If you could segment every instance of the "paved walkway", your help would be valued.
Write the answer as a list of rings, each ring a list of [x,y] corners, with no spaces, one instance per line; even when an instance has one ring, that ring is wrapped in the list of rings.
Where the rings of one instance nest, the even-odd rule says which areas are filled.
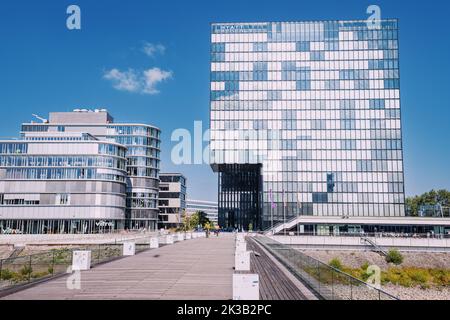
[[[5,297],[3,299],[143,299],[174,299],[193,300],[218,299],[223,300],[232,299],[232,278],[234,263],[234,236],[230,234],[221,234],[220,237],[202,238],[188,240],[148,251],[102,265],[81,273],[81,290],[68,290],[66,284],[67,276],[49,281]]]

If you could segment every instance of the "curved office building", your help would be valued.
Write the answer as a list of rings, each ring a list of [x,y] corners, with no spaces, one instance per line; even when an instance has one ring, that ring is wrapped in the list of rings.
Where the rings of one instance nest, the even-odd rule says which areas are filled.
[[[127,172],[128,176],[127,185],[127,214],[128,228],[133,229],[144,228],[153,230],[157,228],[158,212],[159,171],[160,163],[160,130],[155,127],[139,124],[122,124],[118,125],[109,125],[107,131],[107,140],[115,141],[128,147],[127,156]]]
[[[50,137],[45,135],[26,137],[19,141],[0,141],[0,228],[3,233],[89,233],[122,229],[125,223],[126,169],[125,147],[116,143],[99,141],[91,136],[84,134],[57,134]]]
[[[40,118],[40,122],[23,123],[21,131],[23,141],[4,141],[2,145],[0,176],[0,195],[2,202],[0,209],[0,225],[2,233],[19,232],[27,233],[72,232],[90,233],[95,232],[108,232],[115,229],[157,229],[158,207],[160,140],[160,129],[144,124],[123,124],[115,123],[112,117],[105,109],[97,110],[76,109],[72,112],[51,112],[48,120]]]

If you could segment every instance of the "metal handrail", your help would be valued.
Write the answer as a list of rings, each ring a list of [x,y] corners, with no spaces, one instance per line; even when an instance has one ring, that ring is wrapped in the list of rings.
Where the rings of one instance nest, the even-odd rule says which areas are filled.
[[[349,280],[352,289],[353,282],[362,285],[363,285],[378,292],[379,298],[382,294],[387,297],[393,300],[400,300],[399,298],[387,292],[361,280],[351,275],[333,267],[326,264],[321,261],[296,250],[295,251],[296,255],[300,257],[305,261],[308,260],[313,261],[317,268],[321,267],[325,269],[325,270],[329,270]],[[295,272],[297,277],[304,282],[317,294],[323,299],[327,298],[326,296],[320,293],[320,286],[319,290],[315,290],[308,279],[307,279],[298,272],[297,268],[292,267],[292,264],[287,261],[277,253],[269,243],[270,242],[275,245],[281,250],[295,250],[283,244],[266,237],[257,235],[257,236],[252,238],[259,243],[264,247],[277,258],[277,259],[288,267],[288,269]],[[319,274],[319,286],[320,284],[320,272]],[[332,292],[334,287],[332,285]]]
[[[385,256],[387,256],[388,253],[380,246],[374,241],[366,237],[361,237],[361,240],[365,242],[370,244],[375,250],[373,251],[380,252]]]
[[[275,236],[304,236],[327,237],[337,237],[335,238],[344,237],[358,237],[381,238],[390,238],[423,239],[450,239],[450,234],[433,234],[433,235],[425,233],[408,233],[370,232],[361,233],[349,232],[342,232],[336,233],[322,234],[315,232],[303,232],[291,231],[285,234],[275,234]],[[265,230],[263,231],[251,231],[250,233],[265,235],[271,230]]]

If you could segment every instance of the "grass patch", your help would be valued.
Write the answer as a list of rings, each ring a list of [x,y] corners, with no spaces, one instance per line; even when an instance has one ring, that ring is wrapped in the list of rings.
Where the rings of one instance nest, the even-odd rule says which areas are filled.
[[[405,267],[396,266],[388,268],[386,271],[381,271],[381,284],[386,284],[390,283],[404,287],[418,287],[425,289],[435,287],[445,287],[450,286],[450,269],[436,269],[412,267]],[[370,266],[368,262],[366,262],[358,268],[351,268],[344,265],[338,258],[334,258],[327,264],[330,266],[354,277],[364,282],[366,282],[372,274],[368,272]],[[349,281],[344,277],[335,273],[332,275],[324,270],[320,270],[321,275],[319,279],[317,270],[305,270],[321,282],[329,284],[332,282],[344,284]]]
[[[341,262],[338,258],[334,258],[327,264],[330,266],[334,268],[342,271],[343,267],[342,263]]]

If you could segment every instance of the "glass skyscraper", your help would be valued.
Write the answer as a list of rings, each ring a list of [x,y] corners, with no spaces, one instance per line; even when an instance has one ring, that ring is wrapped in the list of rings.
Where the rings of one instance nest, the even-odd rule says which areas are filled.
[[[219,224],[223,227],[251,228],[261,230],[299,215],[355,217],[400,217],[405,216],[399,73],[398,22],[394,19],[380,21],[379,28],[370,26],[364,21],[327,21],[248,23],[215,23],[211,25],[211,79],[210,110],[211,166],[219,175]]]

